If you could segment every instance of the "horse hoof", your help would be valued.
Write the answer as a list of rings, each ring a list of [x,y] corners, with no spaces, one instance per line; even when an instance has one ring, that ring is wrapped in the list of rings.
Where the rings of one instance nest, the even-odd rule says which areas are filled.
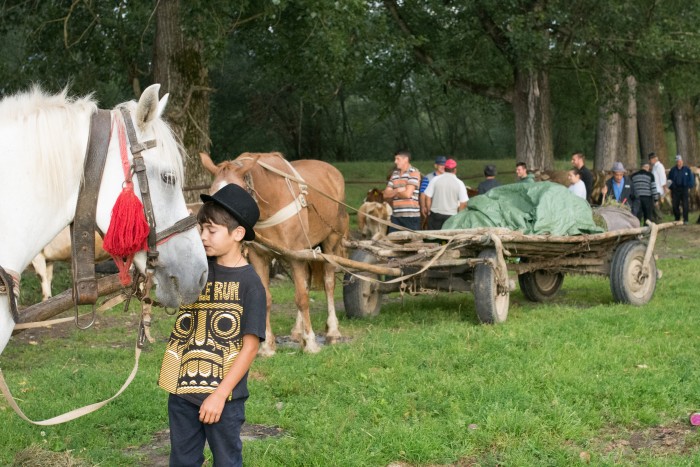
[[[338,343],[340,339],[342,336],[339,334],[335,335],[326,335],[325,340],[326,344],[331,345]]]
[[[258,355],[262,357],[271,357],[275,355],[276,351],[274,348],[264,347],[260,347],[258,351]]]
[[[303,337],[301,333],[293,332],[289,335],[292,340],[296,342],[301,343],[303,342]]]
[[[321,347],[317,344],[314,342],[313,344],[307,343],[307,345],[305,345],[303,349],[305,353],[315,354],[320,352],[321,351]]]

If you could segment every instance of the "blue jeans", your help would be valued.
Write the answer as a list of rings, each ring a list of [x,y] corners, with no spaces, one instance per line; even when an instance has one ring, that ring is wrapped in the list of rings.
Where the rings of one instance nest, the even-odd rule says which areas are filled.
[[[170,426],[170,436],[171,444],[170,467],[198,467],[203,465],[205,440],[207,441],[212,452],[215,467],[242,466],[242,442],[240,438],[241,427],[245,420],[245,399],[237,399],[226,403],[218,423],[212,424],[204,424],[199,421],[199,406],[171,393],[168,402],[168,411]]]
[[[412,230],[416,231],[420,230],[420,217],[396,217],[392,215],[390,219],[391,222],[400,226],[408,228]],[[389,225],[387,233],[390,233],[399,230]]]

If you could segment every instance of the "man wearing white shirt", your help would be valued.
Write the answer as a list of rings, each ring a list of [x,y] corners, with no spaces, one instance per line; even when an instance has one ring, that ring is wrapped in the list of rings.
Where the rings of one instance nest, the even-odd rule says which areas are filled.
[[[654,204],[653,215],[653,222],[657,223],[661,222],[660,201],[668,190],[666,173],[665,168],[659,160],[658,156],[652,151],[648,156],[649,163],[653,166],[651,171],[654,178],[659,201]]]
[[[428,230],[440,230],[443,224],[449,217],[466,208],[468,200],[466,187],[462,181],[456,177],[456,170],[457,166],[456,161],[452,159],[448,159],[445,164],[445,173],[435,177],[431,180],[425,190],[426,200],[426,208],[429,213],[428,220]]]

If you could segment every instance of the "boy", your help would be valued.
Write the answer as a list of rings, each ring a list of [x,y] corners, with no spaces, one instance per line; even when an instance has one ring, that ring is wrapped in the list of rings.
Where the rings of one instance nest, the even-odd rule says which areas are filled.
[[[198,213],[202,241],[209,260],[208,280],[196,303],[180,307],[163,361],[158,385],[170,393],[168,403],[171,445],[170,466],[201,466],[204,460],[203,450],[206,440],[210,446],[216,466],[242,466],[242,445],[240,431],[245,418],[245,401],[248,397],[247,380],[248,370],[257,353],[259,342],[265,339],[266,294],[259,277],[243,256],[241,248],[243,240],[251,241],[256,237],[253,228],[259,217],[259,210],[253,198],[241,187],[230,183],[212,196],[201,195],[203,205]]]

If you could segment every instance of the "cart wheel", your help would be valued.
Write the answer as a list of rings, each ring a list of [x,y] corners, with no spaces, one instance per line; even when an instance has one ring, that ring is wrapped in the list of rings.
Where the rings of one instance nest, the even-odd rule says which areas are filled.
[[[611,260],[610,279],[610,284],[613,297],[616,302],[625,303],[639,306],[648,303],[654,295],[657,277],[657,271],[654,257],[652,255],[647,276],[642,277],[642,267],[646,251],[646,245],[636,240],[624,242],[616,249]]]
[[[378,284],[363,280],[346,273],[344,277],[343,297],[346,315],[350,318],[364,318],[377,316],[380,311],[383,294],[378,291]],[[351,254],[350,259],[361,262],[372,264],[376,263],[376,258],[368,252],[361,250],[356,250]],[[356,274],[377,279],[378,275],[365,272],[361,272]]]
[[[475,304],[478,318],[482,323],[491,324],[504,322],[507,318],[509,306],[509,292],[502,294],[498,294],[496,282],[496,275],[494,270],[488,264],[479,264],[475,267],[474,274],[473,292],[475,300]],[[484,250],[477,256],[480,258],[496,258],[496,250]]]
[[[561,273],[554,273],[541,270],[536,270],[525,273],[518,276],[518,280],[521,291],[528,300],[535,302],[545,302],[553,299],[560,289],[565,276]]]

